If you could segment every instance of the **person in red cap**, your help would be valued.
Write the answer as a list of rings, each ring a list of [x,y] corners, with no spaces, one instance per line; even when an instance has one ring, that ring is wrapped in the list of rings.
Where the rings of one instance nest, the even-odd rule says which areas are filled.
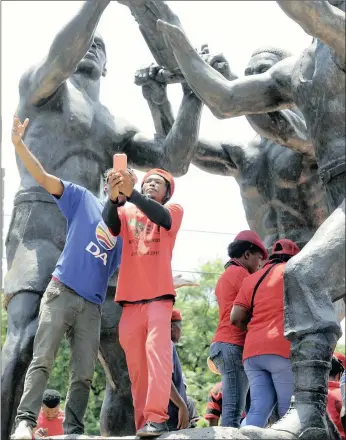
[[[261,270],[245,279],[235,300],[231,315],[231,322],[242,331],[247,331],[244,348],[243,358],[245,371],[249,381],[251,398],[250,409],[241,426],[253,425],[251,426],[265,427],[277,401],[277,407],[280,418],[285,414],[289,407],[293,391],[293,378],[292,367],[290,359],[290,342],[284,338],[284,318],[283,307],[284,285],[284,272],[287,261],[300,251],[296,243],[287,239],[282,239],[274,243],[269,260]]]
[[[137,437],[154,437],[168,431],[167,421],[169,417],[167,412],[171,389],[172,373],[172,361],[170,325],[175,295],[171,266],[172,254],[175,242],[183,217],[183,208],[176,204],[165,205],[174,193],[174,181],[172,176],[164,170],[153,169],[144,176],[141,187],[141,193],[134,189],[134,181],[132,173],[128,171],[110,172],[108,179],[108,200],[103,211],[103,219],[115,236],[121,235],[123,242],[123,248],[115,301],[122,305],[123,309],[119,327],[119,341],[125,353],[131,384]],[[124,207],[117,207],[119,192],[125,195],[131,204]]]
[[[244,279],[257,270],[262,259],[268,259],[268,254],[264,245],[258,235],[254,231],[247,230],[239,233],[228,247],[228,252],[230,260],[225,267],[225,271],[218,280],[215,291],[219,309],[219,322],[210,349],[210,358],[221,374],[223,392],[221,425],[238,428],[245,406],[248,389],[248,381],[242,363],[242,356],[245,337],[245,332],[240,330],[230,322],[230,314],[236,297]]]
[[[343,404],[342,401],[342,395],[340,385],[340,381],[341,377],[344,372],[344,367],[342,362],[339,357],[344,356],[339,353],[334,352],[332,360],[332,366],[329,375],[328,388],[327,411],[330,417],[337,428],[342,439],[345,440],[345,433],[344,429],[342,425],[341,417],[341,413]]]

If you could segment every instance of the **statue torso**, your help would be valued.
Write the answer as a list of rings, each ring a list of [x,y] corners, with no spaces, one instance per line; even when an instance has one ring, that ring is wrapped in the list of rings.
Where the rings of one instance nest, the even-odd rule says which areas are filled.
[[[327,216],[325,201],[325,194],[318,175],[316,167],[307,161],[304,156],[289,149],[257,135],[244,149],[243,159],[238,165],[238,174],[236,178],[239,185],[246,215],[250,228],[257,231],[268,247],[276,240],[283,237],[292,239],[302,246],[310,239],[318,227]]]

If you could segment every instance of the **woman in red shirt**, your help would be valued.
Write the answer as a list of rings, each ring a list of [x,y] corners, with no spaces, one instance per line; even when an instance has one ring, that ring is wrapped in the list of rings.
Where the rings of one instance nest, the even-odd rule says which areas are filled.
[[[293,378],[291,362],[289,358],[290,352],[290,343],[284,338],[284,321],[283,306],[284,284],[283,276],[287,260],[299,252],[299,248],[292,240],[281,239],[274,244],[271,257],[268,262],[261,270],[247,278],[243,283],[238,295],[234,302],[231,318],[231,322],[241,330],[247,330],[243,355],[244,367],[250,384],[251,406],[246,418],[242,421],[242,426],[250,425],[261,427],[265,426],[277,400],[279,417],[282,417],[288,411],[293,390]]]
[[[242,357],[245,338],[245,333],[230,323],[230,314],[236,297],[244,279],[256,271],[262,258],[267,259],[268,255],[264,245],[256,233],[248,230],[240,232],[228,248],[230,260],[225,267],[225,271],[217,282],[215,293],[219,307],[219,323],[210,348],[210,358],[222,376],[222,385],[223,393],[221,426],[239,428],[245,405],[247,392],[249,387],[248,382],[242,363]]]

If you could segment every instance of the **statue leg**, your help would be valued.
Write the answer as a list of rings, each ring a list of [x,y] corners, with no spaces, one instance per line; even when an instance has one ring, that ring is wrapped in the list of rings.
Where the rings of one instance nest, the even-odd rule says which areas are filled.
[[[23,391],[25,375],[32,357],[33,343],[38,323],[38,313],[41,299],[41,295],[35,293],[23,292],[13,297],[8,306],[7,312],[8,320],[7,336],[3,347],[2,356],[1,400],[1,438],[5,440],[9,439],[16,414],[16,411]]]
[[[129,378],[124,351],[120,346],[118,334],[118,325],[120,320],[122,307],[114,302],[114,297],[115,287],[111,286],[108,288],[106,300],[102,308],[101,335],[100,340],[99,359],[104,368],[107,384],[103,403],[100,416],[100,431],[102,436],[127,436],[135,434],[135,430],[131,389],[131,384]]]
[[[291,356],[294,379],[294,400],[287,414],[277,423],[267,430],[251,427],[246,427],[240,430],[242,435],[252,439],[296,439],[307,440],[340,439],[335,427],[326,416],[326,405],[331,358],[337,342],[341,335],[341,331],[332,302],[345,295],[345,200],[321,226],[303,250],[288,262],[284,276],[285,284],[285,335],[291,342]]]

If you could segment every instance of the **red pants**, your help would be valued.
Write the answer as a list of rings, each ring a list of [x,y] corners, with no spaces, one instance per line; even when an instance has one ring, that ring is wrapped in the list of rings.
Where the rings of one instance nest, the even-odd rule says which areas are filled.
[[[172,301],[163,300],[144,304],[128,304],[124,306],[119,326],[119,341],[125,352],[129,375],[131,380],[136,429],[142,428],[146,422],[150,421],[160,423],[169,419],[167,412],[170,396],[172,373],[171,329],[170,327],[173,305]]]

